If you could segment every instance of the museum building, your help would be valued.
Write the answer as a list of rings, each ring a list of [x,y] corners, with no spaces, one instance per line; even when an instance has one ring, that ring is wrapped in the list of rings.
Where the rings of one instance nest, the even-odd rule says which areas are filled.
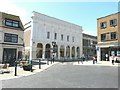
[[[55,58],[60,59],[66,58],[73,59],[81,57],[82,53],[82,27],[68,22],[52,17],[46,15],[33,11],[32,14],[30,22],[29,22],[24,25],[25,30],[24,33],[25,51],[26,56],[30,59],[41,58],[50,58],[54,55]]]

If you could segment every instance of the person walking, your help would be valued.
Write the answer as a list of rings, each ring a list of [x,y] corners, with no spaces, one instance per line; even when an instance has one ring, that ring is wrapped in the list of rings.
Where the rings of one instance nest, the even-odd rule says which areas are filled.
[[[97,56],[93,56],[93,64],[97,63]]]
[[[112,65],[114,65],[115,60],[115,56],[113,54],[111,57]]]
[[[82,58],[84,62],[85,60],[85,55],[83,53]]]

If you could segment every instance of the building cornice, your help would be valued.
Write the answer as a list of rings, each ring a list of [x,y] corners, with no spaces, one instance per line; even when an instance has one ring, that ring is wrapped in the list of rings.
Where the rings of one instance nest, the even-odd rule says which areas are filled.
[[[97,20],[108,17],[116,14],[120,14],[120,12],[118,12],[116,13],[104,16],[103,17],[97,18]]]

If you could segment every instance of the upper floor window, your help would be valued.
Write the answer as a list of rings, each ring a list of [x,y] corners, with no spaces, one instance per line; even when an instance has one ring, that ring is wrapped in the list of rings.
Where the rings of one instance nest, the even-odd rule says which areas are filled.
[[[112,19],[114,20],[110,20],[110,26],[113,27],[111,26],[116,26],[117,24],[117,19]]]
[[[83,39],[83,46],[90,46],[88,44],[88,40],[87,39]]]
[[[14,27],[18,28],[19,26],[19,21],[17,21],[9,19],[5,19],[5,25],[7,26]]]
[[[101,41],[107,40],[106,39],[106,34],[101,34]]]
[[[61,34],[61,39],[63,42],[63,34]]]
[[[67,36],[67,41],[69,41],[69,36]]]
[[[116,32],[112,32],[110,33],[111,39],[117,39],[117,37]]]
[[[106,22],[101,22],[100,24],[100,28],[103,29],[107,27],[107,26]]]
[[[72,37],[72,42],[74,42],[74,37]]]
[[[54,34],[54,38],[56,41],[57,37],[57,33]]]
[[[4,35],[4,42],[8,42],[17,43],[18,41],[18,35],[14,34],[6,33]]]
[[[47,39],[51,38],[50,37],[50,32],[47,32]]]

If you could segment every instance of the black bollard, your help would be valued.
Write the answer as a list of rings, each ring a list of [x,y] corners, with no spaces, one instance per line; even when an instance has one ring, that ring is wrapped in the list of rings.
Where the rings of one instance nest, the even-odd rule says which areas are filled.
[[[32,65],[32,59],[31,62],[31,72],[33,72]]]
[[[41,69],[41,59],[39,59],[39,69]]]
[[[15,60],[15,72],[14,76],[17,76],[17,62]]]
[[[47,65],[49,65],[49,60],[47,58]]]

